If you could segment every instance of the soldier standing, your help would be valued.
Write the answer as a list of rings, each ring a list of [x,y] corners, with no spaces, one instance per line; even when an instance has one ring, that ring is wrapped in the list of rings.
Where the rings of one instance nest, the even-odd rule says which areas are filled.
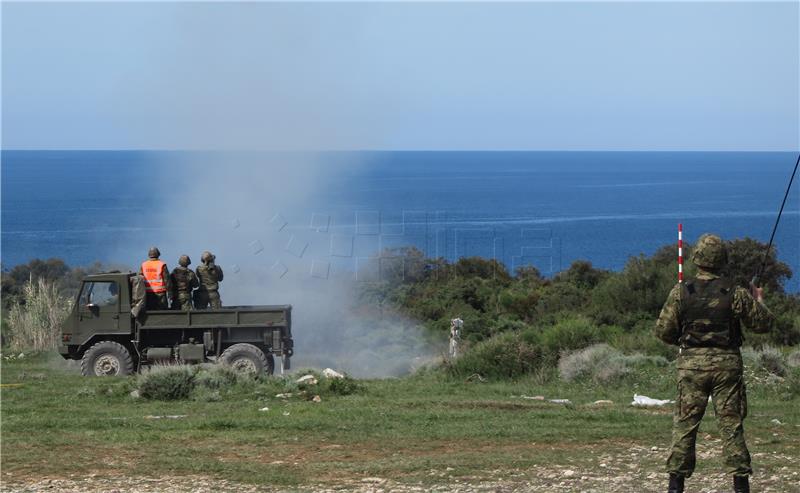
[[[151,247],[148,252],[148,259],[141,264],[140,273],[144,277],[146,293],[146,301],[145,305],[147,310],[165,310],[169,308],[167,294],[171,289],[171,283],[168,270],[166,263],[160,260],[160,250],[156,247]]]
[[[763,303],[762,289],[752,286],[752,293],[722,276],[721,272],[728,261],[726,247],[719,236],[704,234],[698,241],[690,258],[699,270],[695,278],[676,285],[671,291],[656,324],[656,334],[663,342],[681,347],[677,362],[678,380],[678,393],[673,422],[673,434],[671,450],[667,463],[669,478],[668,493],[683,493],[684,479],[690,477],[695,467],[695,448],[697,431],[711,396],[722,440],[725,465],[733,476],[734,492],[749,493],[749,476],[752,472],[750,455],[745,442],[743,423],[747,410],[742,358],[739,349],[743,342],[742,325],[755,332],[768,332],[775,318]]]
[[[198,289],[194,292],[194,300],[195,308],[200,309],[205,309],[210,305],[214,310],[222,307],[221,301],[218,290],[219,284],[223,279],[223,272],[221,268],[215,264],[215,256],[206,250],[201,257],[202,264],[196,268],[196,273],[200,284]]]
[[[200,286],[196,273],[187,267],[192,263],[188,255],[183,255],[178,259],[179,266],[174,269],[171,274],[171,279],[173,288],[172,305],[174,309],[188,311],[192,309],[192,291]]]

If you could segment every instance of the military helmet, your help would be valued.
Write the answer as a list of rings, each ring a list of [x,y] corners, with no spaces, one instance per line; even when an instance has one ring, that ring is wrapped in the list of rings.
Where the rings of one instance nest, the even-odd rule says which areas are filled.
[[[208,251],[204,251],[201,256],[201,261],[206,262],[212,261],[216,258],[215,257],[212,253]]]
[[[727,249],[724,242],[719,236],[711,234],[704,234],[698,240],[693,250],[691,259],[694,264],[700,267],[715,269],[719,269],[725,266],[728,262],[728,258]]]
[[[151,258],[156,258],[156,259],[160,257],[160,252],[158,248],[156,247],[151,247],[148,252],[148,257]]]
[[[189,256],[184,254],[179,257],[178,263],[180,266],[187,267],[191,264],[191,260]]]

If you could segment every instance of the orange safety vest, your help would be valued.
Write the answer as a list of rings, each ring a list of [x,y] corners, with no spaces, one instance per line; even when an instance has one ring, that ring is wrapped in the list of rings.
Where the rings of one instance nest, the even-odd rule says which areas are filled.
[[[166,282],[163,276],[163,271],[166,265],[165,262],[156,259],[144,261],[141,266],[142,272],[145,279],[146,291],[152,293],[161,293],[166,292]]]

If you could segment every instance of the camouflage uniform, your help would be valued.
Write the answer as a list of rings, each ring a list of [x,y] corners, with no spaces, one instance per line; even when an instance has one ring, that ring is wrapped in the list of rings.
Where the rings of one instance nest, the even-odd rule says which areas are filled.
[[[198,289],[194,292],[194,300],[195,308],[200,309],[206,309],[209,305],[213,309],[222,308],[221,300],[218,292],[219,284],[223,279],[223,272],[221,268],[214,263],[215,256],[208,252],[204,252],[201,258],[204,263],[196,268],[196,273],[200,284]]]
[[[722,439],[725,464],[734,476],[746,476],[752,473],[750,457],[744,438],[743,421],[747,413],[747,409],[742,360],[739,348],[743,340],[741,324],[755,332],[765,332],[770,329],[774,319],[770,311],[744,288],[734,286],[732,282],[714,272],[728,261],[722,242],[718,237],[708,235],[700,238],[692,259],[698,267],[697,277],[682,284],[677,284],[671,291],[656,323],[656,335],[666,343],[682,347],[677,361],[678,377],[678,391],[673,422],[673,436],[671,452],[667,462],[667,472],[679,478],[690,477],[695,467],[695,447],[697,431],[711,395]],[[709,260],[702,257],[704,247],[713,246],[717,240],[722,250],[722,258]],[[671,491],[682,491],[682,487]]]
[[[192,310],[192,291],[200,286],[196,273],[187,267],[192,263],[188,256],[184,255],[179,260],[179,266],[174,269],[171,274],[172,288],[173,286],[172,303],[173,309],[187,311]]]

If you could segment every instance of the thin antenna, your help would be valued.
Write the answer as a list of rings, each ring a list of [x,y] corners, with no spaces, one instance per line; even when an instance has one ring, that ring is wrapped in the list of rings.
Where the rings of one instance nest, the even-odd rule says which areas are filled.
[[[678,282],[683,284],[683,254],[682,231],[682,223],[678,223]]]

